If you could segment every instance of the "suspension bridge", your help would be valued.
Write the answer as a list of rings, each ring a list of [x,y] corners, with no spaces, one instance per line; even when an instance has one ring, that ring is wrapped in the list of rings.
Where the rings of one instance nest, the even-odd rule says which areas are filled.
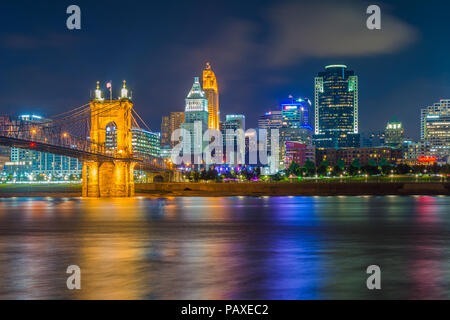
[[[148,128],[146,124],[135,110],[124,81],[120,97],[116,100],[105,100],[98,82],[94,97],[89,103],[43,120],[23,120],[3,121],[0,125],[0,145],[49,153],[75,158],[82,160],[82,192],[84,197],[129,197],[134,195],[134,171],[137,164],[140,170],[165,176],[167,181],[174,178],[176,171],[169,161],[146,154],[136,153],[132,145],[132,128],[139,128],[143,125]],[[112,124],[115,128],[115,141],[114,145],[107,144],[107,134],[106,128]]]

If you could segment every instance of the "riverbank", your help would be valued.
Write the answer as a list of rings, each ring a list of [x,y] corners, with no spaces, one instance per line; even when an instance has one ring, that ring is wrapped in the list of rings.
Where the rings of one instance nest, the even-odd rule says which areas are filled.
[[[343,183],[337,182],[309,182],[287,183],[282,183],[167,183],[135,184],[136,196],[157,198],[166,197],[221,197],[244,196],[250,197],[273,196],[354,196],[373,195],[377,196],[390,195],[450,195],[450,183],[432,182],[428,183],[402,182],[347,182]],[[53,197],[58,198],[81,197],[81,184],[43,185],[31,185],[9,184],[0,186],[0,198],[23,197]]]
[[[399,183],[379,182],[375,183],[371,182],[367,183],[361,182],[347,182],[343,183],[335,182],[303,182],[299,183],[172,183],[136,184],[136,194],[144,196],[157,196],[161,195],[170,196],[222,197],[233,196],[248,196],[252,197],[269,196],[328,196],[345,195],[350,196],[375,195],[450,195],[450,183],[421,183],[409,182]]]
[[[0,198],[4,198],[21,197],[19,198],[30,197],[36,198],[43,197],[65,198],[74,197],[80,197],[81,195],[82,188],[81,184],[0,184]]]

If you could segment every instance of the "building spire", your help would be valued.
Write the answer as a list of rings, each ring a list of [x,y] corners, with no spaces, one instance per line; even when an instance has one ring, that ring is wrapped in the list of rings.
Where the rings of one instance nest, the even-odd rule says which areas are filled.
[[[96,85],[95,95],[94,99],[97,101],[102,101],[104,100],[102,90],[100,88],[100,81],[97,81],[97,87]]]
[[[124,99],[129,99],[128,92],[128,90],[126,86],[126,80],[123,80],[123,88],[121,90],[121,97],[119,98]]]

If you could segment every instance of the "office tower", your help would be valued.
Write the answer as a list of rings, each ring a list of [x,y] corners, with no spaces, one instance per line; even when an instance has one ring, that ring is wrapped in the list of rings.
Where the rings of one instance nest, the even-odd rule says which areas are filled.
[[[173,147],[177,144],[179,143],[176,140],[175,142],[171,141],[171,137],[174,131],[180,129],[182,124],[185,120],[185,113],[183,112],[171,112],[170,115],[170,135],[169,133],[170,146]]]
[[[389,147],[396,148],[400,148],[404,139],[404,129],[401,122],[399,121],[395,118],[394,118],[388,122],[385,131],[385,145]]]
[[[245,153],[245,135],[242,135],[241,145],[239,146],[238,141],[239,136],[236,130],[242,129],[245,134],[245,115],[226,115],[226,120],[220,124],[223,139],[224,153],[222,154],[226,154],[226,162],[228,163],[237,163],[237,158],[236,158],[239,147],[241,148],[240,151],[242,154]],[[231,161],[231,154],[228,152],[232,152],[236,155],[232,162]],[[230,149],[232,150],[227,150],[227,146]],[[244,158],[241,159],[245,160]]]
[[[365,132],[361,133],[361,147],[366,148],[377,147],[381,147],[385,145],[385,132],[383,131],[376,131],[372,132]]]
[[[171,143],[171,136],[172,132],[171,129],[171,125],[170,116],[164,116],[162,117],[161,126],[161,145],[163,146],[170,145]]]
[[[283,123],[280,129],[280,145],[284,147],[286,142],[294,142],[308,145],[312,145],[312,137],[313,133],[312,128],[310,125],[309,116],[309,110],[311,106],[311,102],[306,98],[300,98],[290,103],[285,103],[281,104],[282,119]]]
[[[132,146],[133,154],[138,157],[143,157],[148,156],[159,157],[160,150],[161,144],[161,134],[152,132],[138,128],[132,128]],[[113,150],[117,149],[117,130],[114,124],[111,124],[106,127],[106,147]]]
[[[308,98],[299,98],[299,99],[290,103],[285,103],[281,104],[282,115],[283,125],[284,127],[293,128],[307,128],[312,129],[309,119],[310,108],[312,104]]]
[[[161,126],[161,146],[167,146],[174,147],[179,142],[171,142],[171,138],[174,131],[181,128],[181,124],[185,122],[185,116],[184,112],[171,112],[169,116],[163,116]]]
[[[282,127],[283,125],[283,120],[282,111],[270,111],[261,116],[258,120],[258,128],[263,129],[269,130],[270,129],[278,129]]]
[[[421,110],[421,138],[430,144],[430,151],[432,155],[437,157],[441,161],[448,161],[450,158],[450,99],[443,99],[436,103]]]
[[[320,72],[315,79],[315,129],[314,142],[317,147],[322,148],[336,148],[359,147],[360,143],[358,120],[358,78],[353,71],[347,70],[347,66],[343,65],[329,65],[324,72]]]
[[[132,128],[132,140],[133,154],[139,157],[147,157],[145,156],[160,157],[160,151],[161,137],[160,133],[155,133],[151,132],[138,128]]]
[[[296,142],[308,145],[312,145],[312,138],[313,134],[311,129],[305,128],[294,128],[284,127],[280,129],[279,128],[280,142],[280,143],[291,142]]]
[[[172,148],[170,146],[166,145],[167,146],[161,146],[160,151],[160,157],[163,159],[171,159],[172,152]]]
[[[241,129],[245,131],[245,116],[243,115],[226,115],[226,121],[222,123],[221,124],[221,130],[224,135],[226,129],[230,129],[234,130]]]
[[[217,81],[215,74],[212,70],[211,66],[209,62],[207,62],[206,66],[203,72],[203,89],[205,94],[208,101],[208,113],[209,111],[208,128],[213,129],[220,130],[219,117],[219,93]]]
[[[203,150],[206,145],[203,141],[203,133],[208,130],[209,113],[208,112],[208,101],[204,92],[199,82],[199,77],[194,77],[194,83],[185,100],[185,122],[180,126],[190,132],[191,138],[191,153],[196,154],[202,154]],[[200,132],[197,132],[197,137],[194,133],[196,124],[200,128]]]

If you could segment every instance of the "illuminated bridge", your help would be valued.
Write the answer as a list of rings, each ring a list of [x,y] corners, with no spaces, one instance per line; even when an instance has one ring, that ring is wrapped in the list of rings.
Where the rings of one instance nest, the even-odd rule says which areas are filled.
[[[47,120],[31,119],[0,122],[0,145],[32,150],[76,158],[83,162],[82,176],[83,184],[83,196],[96,197],[126,197],[134,195],[134,169],[137,164],[140,170],[144,170],[173,178],[176,173],[170,162],[156,157],[133,153],[132,140],[132,128],[140,128],[139,123],[146,125],[140,116],[134,109],[124,81],[120,98],[116,100],[104,100],[98,82],[94,98],[90,103],[55,116]],[[106,128],[113,124],[116,128],[116,146],[112,148],[107,148],[106,137]]]

